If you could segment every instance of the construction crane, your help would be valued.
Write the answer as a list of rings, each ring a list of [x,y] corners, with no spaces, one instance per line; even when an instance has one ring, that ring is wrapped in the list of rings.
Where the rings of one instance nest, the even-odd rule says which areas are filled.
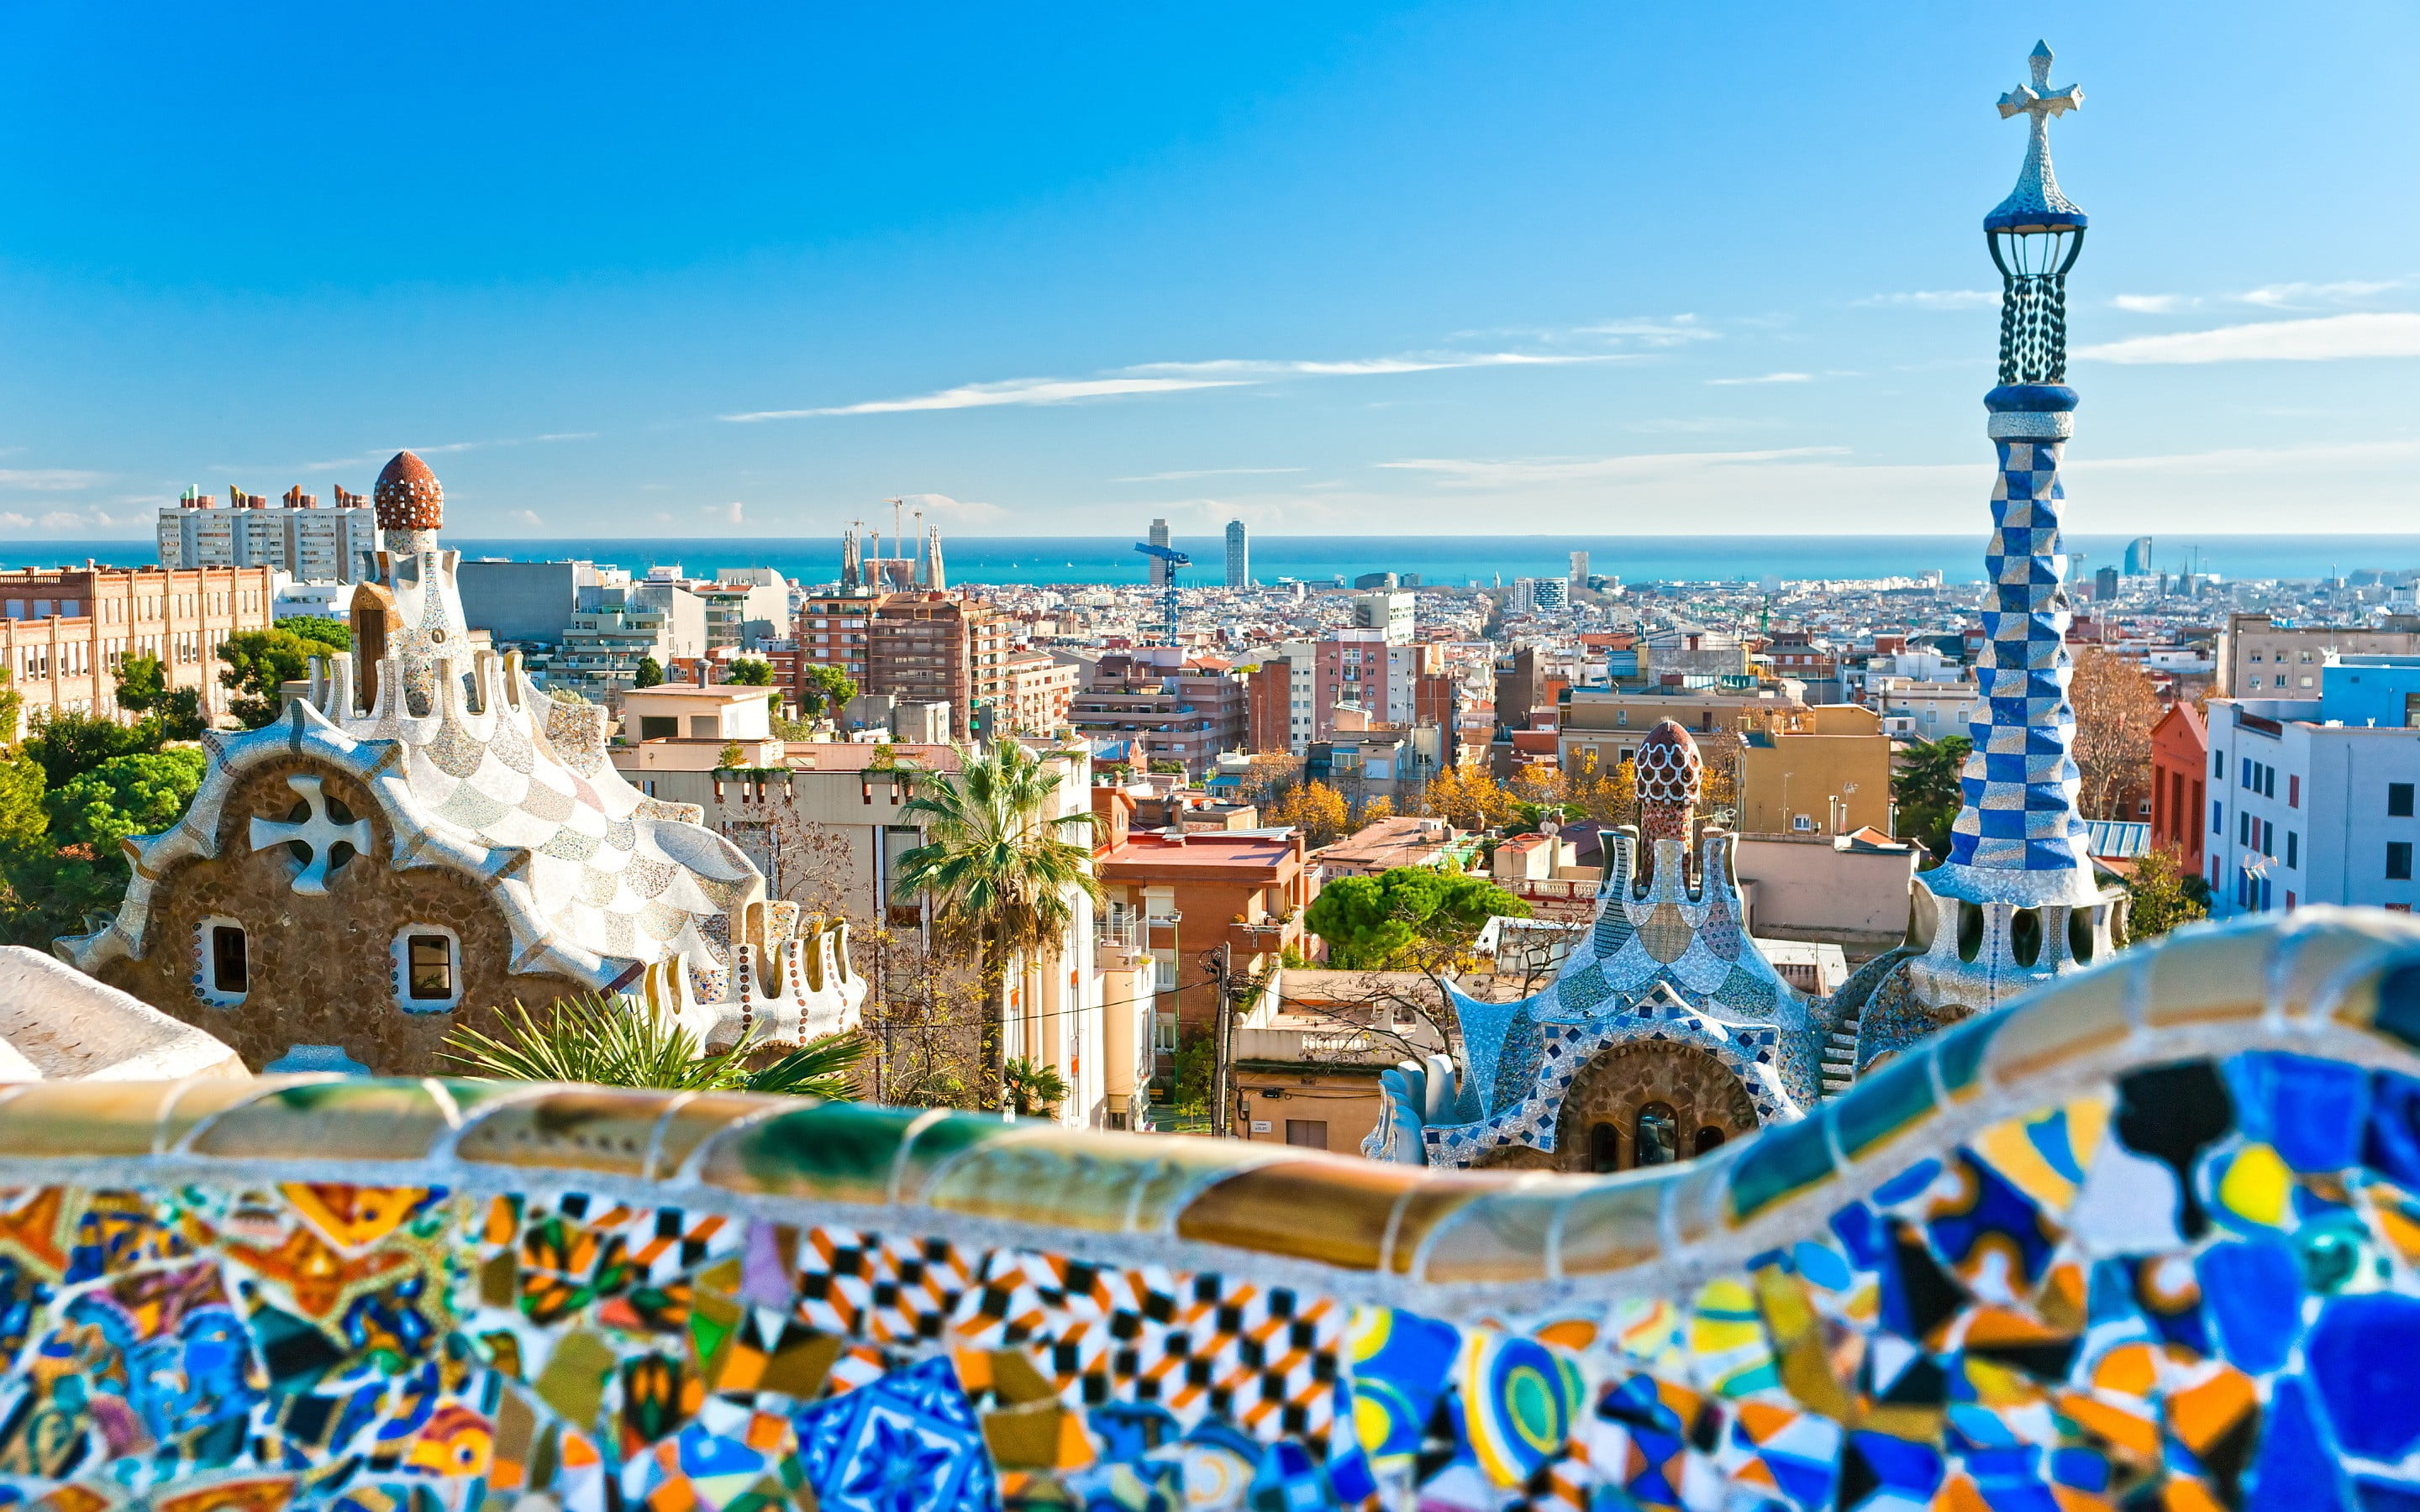
[[[1168,547],[1151,543],[1137,543],[1134,549],[1163,564],[1164,574],[1161,588],[1161,617],[1163,629],[1170,646],[1177,645],[1179,606],[1176,582],[1176,569],[1192,563],[1189,555]]]

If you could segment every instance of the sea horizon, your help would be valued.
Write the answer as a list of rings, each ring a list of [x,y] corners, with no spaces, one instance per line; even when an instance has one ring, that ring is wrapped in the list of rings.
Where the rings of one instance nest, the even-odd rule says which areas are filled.
[[[1574,551],[1588,551],[1590,572],[1631,583],[1870,579],[1940,572],[1949,584],[1980,581],[1986,534],[1838,535],[1655,535],[1253,536],[1251,576],[1261,585],[1293,578],[1317,587],[1379,571],[1419,575],[1423,585],[1464,587],[1523,577],[1564,577]],[[826,582],[839,576],[838,537],[692,538],[670,536],[524,538],[467,536],[446,542],[468,559],[587,560],[635,570],[675,563],[693,578],[738,567],[769,566],[802,583]],[[2388,573],[2420,571],[2420,533],[2339,535],[2211,534],[2153,537],[2152,565],[2155,571],[2215,573],[2226,579],[2307,579],[2367,570]],[[1109,586],[1143,584],[1145,561],[1126,536],[944,536],[946,579],[954,584]],[[116,567],[157,564],[156,546],[146,540],[0,542],[0,570],[83,565],[87,559]],[[1179,575],[1180,587],[1219,586],[1224,580],[1224,537],[1178,535],[1173,544],[1194,559]],[[2130,536],[2069,535],[2071,576],[2080,579],[2121,562]]]

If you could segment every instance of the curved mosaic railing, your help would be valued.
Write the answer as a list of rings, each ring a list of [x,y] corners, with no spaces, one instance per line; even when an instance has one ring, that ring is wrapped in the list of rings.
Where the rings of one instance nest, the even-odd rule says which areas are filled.
[[[1601,1179],[1440,1172],[1223,1141],[1083,1134],[953,1115],[752,1098],[430,1081],[38,1085],[0,1096],[0,1497],[76,1512],[334,1506],[360,1512],[486,1511],[538,1495],[562,1512],[1042,1506],[1849,1508],[1989,1512],[2398,1504],[2420,1490],[2420,931],[2386,916],[2310,911],[2282,922],[2179,936],[1943,1035],[1810,1115],[1683,1167]]]

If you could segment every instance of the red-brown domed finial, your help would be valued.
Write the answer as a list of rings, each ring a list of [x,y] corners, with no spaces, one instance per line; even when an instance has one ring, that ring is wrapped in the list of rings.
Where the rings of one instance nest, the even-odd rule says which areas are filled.
[[[373,498],[377,524],[381,531],[409,532],[435,531],[442,527],[443,492],[438,479],[425,462],[410,451],[400,452],[388,462],[374,484]]]
[[[1668,718],[1658,722],[1643,739],[1634,758],[1634,777],[1645,850],[1640,868],[1642,878],[1653,873],[1654,842],[1663,839],[1689,842],[1693,811],[1702,793],[1703,762],[1693,738],[1684,727]]]

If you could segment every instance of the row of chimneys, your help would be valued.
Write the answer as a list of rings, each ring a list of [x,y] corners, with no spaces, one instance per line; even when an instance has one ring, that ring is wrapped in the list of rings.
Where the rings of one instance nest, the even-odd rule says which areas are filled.
[[[267,510],[270,502],[265,495],[246,493],[238,486],[229,486],[227,506],[232,509]],[[283,506],[289,509],[316,509],[319,507],[318,496],[304,492],[299,485],[288,489],[283,497]],[[179,498],[179,506],[188,509],[208,509],[217,507],[216,497],[205,493],[196,486],[189,486]],[[334,486],[335,509],[370,507],[368,497]]]

